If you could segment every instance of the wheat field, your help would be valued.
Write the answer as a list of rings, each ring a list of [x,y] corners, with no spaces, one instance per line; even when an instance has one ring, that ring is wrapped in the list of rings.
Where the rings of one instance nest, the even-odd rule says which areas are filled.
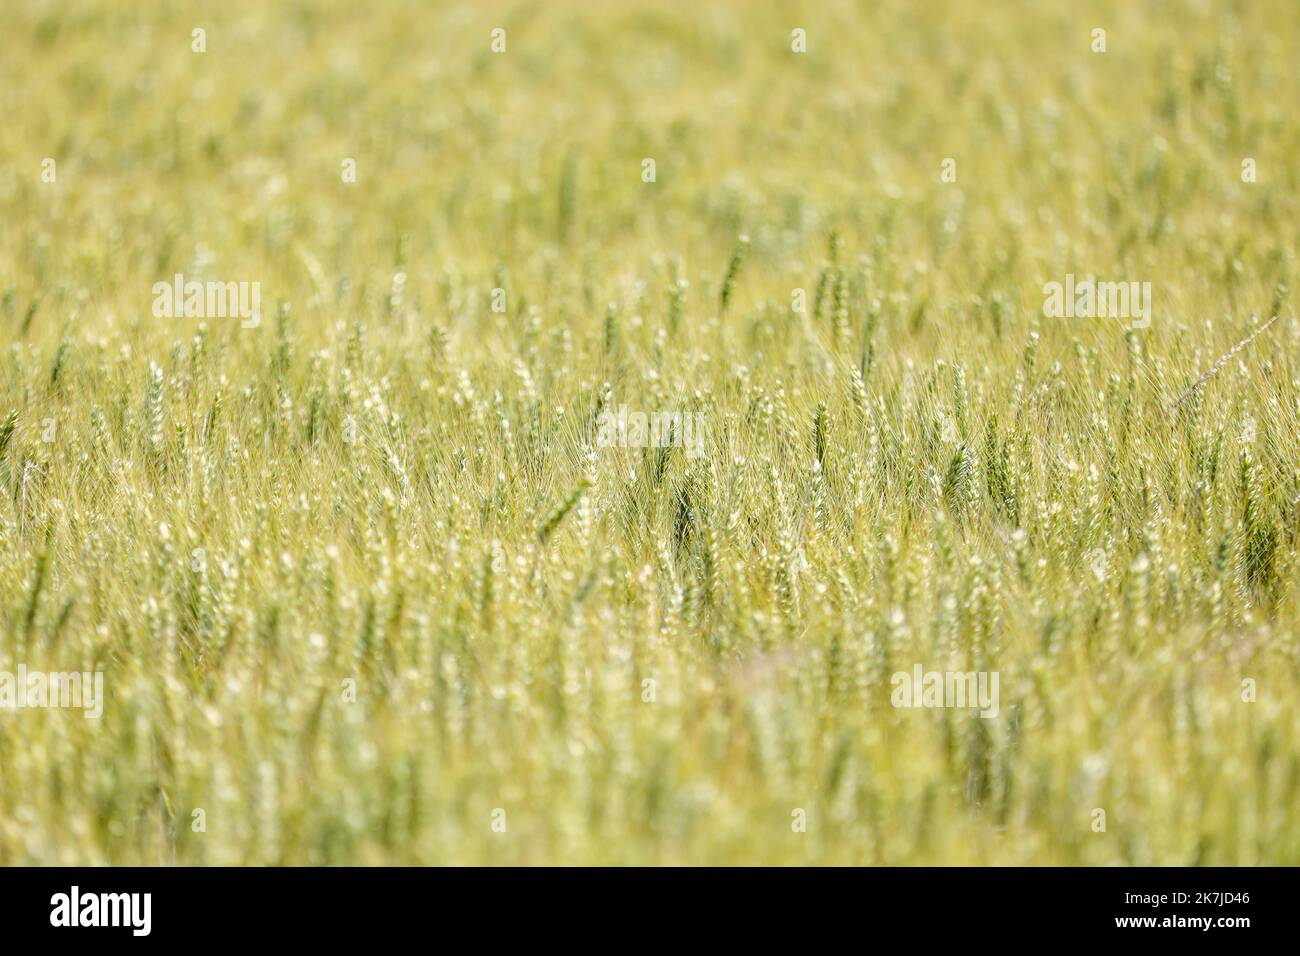
[[[0,708],[0,864],[350,864],[1300,864],[1300,333],[1292,293],[1300,209],[1300,8],[1289,2],[871,2],[162,2],[18,0],[0,35],[0,672],[102,673],[102,714],[55,706]],[[1044,286],[1085,278],[1150,284],[1146,317],[1049,315]],[[996,674],[997,706],[898,706],[898,674]],[[641,413],[653,424],[639,436],[607,429]],[[231,291],[226,314],[213,314],[212,287]]]

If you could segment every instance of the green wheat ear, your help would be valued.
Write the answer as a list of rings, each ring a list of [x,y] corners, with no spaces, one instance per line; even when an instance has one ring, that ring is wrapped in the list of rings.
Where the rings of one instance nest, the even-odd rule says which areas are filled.
[[[977,463],[973,450],[964,443],[953,456],[949,463],[945,476],[943,486],[944,499],[953,513],[960,517],[973,502],[977,495],[976,487]]]
[[[725,313],[734,291],[734,285],[742,265],[750,248],[750,238],[743,233],[739,238],[732,254],[721,290],[720,301],[720,312]]]
[[[588,487],[588,482],[584,477],[569,493],[547,516],[537,531],[538,540],[543,543],[547,542],[555,530],[575,506]]]
[[[819,401],[814,417],[813,428],[813,449],[815,458],[824,474],[826,466],[826,453],[829,425],[827,406],[824,401]]]
[[[163,421],[164,415],[163,404],[164,382],[162,368],[151,362],[146,389],[143,416],[148,444],[155,456],[161,456],[163,449]]]
[[[847,273],[842,269],[836,267],[833,291],[833,326],[832,331],[833,341],[837,350],[847,344],[850,337],[850,318],[849,285]]]
[[[679,330],[685,310],[686,295],[689,284],[685,279],[674,275],[670,282],[669,293],[668,318],[668,327],[670,334],[674,334]]]
[[[16,428],[18,417],[18,413],[16,409],[11,411],[0,427],[0,460],[4,457],[6,451],[11,441]]]
[[[1242,505],[1242,536],[1239,557],[1242,574],[1250,588],[1263,588],[1273,577],[1274,556],[1277,544],[1277,532],[1272,520],[1265,512],[1263,491],[1258,473],[1258,467],[1248,449],[1243,449],[1240,458],[1240,486]]]
[[[49,382],[51,390],[57,390],[72,344],[66,339],[62,339],[59,344],[52,362]]]
[[[604,328],[604,351],[607,356],[613,353],[618,345],[620,334],[620,327],[618,307],[615,302],[610,302],[606,308]]]

